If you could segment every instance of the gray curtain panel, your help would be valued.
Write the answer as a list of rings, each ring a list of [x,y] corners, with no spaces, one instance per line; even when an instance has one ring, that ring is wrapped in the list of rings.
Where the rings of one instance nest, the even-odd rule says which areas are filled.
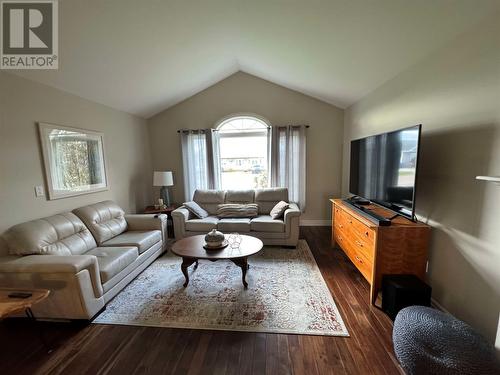
[[[274,126],[271,130],[271,148],[270,152],[271,168],[271,187],[287,187],[289,191],[289,200],[298,204],[302,212],[305,210],[306,204],[306,126],[302,125],[292,125],[288,126]]]
[[[186,202],[191,200],[196,189],[220,189],[219,143],[217,137],[217,132],[212,129],[200,129],[198,130],[181,130],[180,132],[183,166],[183,171],[185,198]]]
[[[219,132],[214,129],[206,129],[207,143],[207,151],[208,173],[208,185],[210,189],[220,189],[221,183],[220,151]]]

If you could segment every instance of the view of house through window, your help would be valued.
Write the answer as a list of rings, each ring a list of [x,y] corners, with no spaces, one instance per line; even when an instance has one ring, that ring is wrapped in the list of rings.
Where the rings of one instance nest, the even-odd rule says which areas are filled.
[[[269,126],[263,121],[257,118],[248,116],[237,116],[224,121],[218,126],[220,144],[221,189],[244,189],[268,187],[269,183],[268,150],[268,138]]]

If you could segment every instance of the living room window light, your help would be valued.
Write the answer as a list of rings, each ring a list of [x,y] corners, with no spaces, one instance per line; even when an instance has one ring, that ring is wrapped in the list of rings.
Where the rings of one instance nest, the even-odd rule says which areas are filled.
[[[180,130],[183,162],[185,194],[185,200],[190,202],[196,189],[217,189],[230,190],[251,189],[269,187],[287,187],[290,194],[290,201],[297,203],[303,212],[305,206],[306,172],[306,131],[307,125],[272,126],[256,116],[240,115],[226,118],[220,122],[216,129]]]
[[[255,117],[245,116],[240,116],[236,117],[232,117],[224,121],[217,127],[219,140],[221,180],[221,188],[225,190],[234,189],[265,188],[269,186],[269,134],[270,126],[263,121]]]

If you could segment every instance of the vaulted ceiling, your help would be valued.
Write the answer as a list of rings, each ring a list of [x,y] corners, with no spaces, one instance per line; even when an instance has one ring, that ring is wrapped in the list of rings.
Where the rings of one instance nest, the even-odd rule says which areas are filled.
[[[328,1],[258,0],[163,1],[159,0],[60,0],[59,5],[59,71],[17,71],[20,75],[106,105],[147,118],[179,102],[240,70],[344,108],[355,102],[374,89],[479,22],[489,14],[500,10],[500,0],[332,0]]]

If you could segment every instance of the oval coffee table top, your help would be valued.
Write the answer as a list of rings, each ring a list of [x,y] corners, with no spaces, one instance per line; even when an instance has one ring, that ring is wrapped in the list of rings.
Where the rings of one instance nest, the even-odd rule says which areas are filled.
[[[238,248],[232,248],[230,244],[224,248],[219,250],[207,250],[203,247],[205,243],[204,235],[197,235],[184,238],[176,242],[171,249],[174,254],[183,257],[190,257],[200,259],[236,259],[250,256],[259,252],[263,246],[263,242],[259,239],[251,236],[241,235],[241,242]]]

